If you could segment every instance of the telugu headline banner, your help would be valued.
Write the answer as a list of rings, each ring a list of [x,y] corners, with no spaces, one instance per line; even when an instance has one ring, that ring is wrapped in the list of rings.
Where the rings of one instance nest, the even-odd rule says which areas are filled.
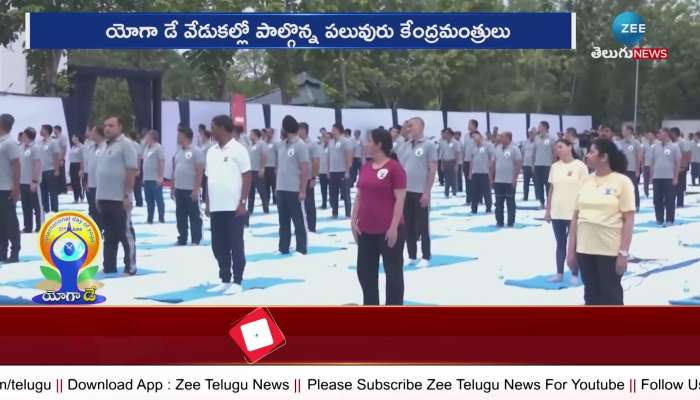
[[[576,18],[575,13],[25,13],[26,45],[27,49],[108,49],[165,48],[180,49],[203,48],[232,48],[247,49],[287,48],[322,49],[327,48],[421,49],[576,49]]]

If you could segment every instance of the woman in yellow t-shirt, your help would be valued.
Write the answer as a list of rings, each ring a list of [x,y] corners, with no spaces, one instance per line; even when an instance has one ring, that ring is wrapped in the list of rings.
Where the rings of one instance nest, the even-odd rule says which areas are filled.
[[[559,160],[553,164],[550,170],[548,182],[550,186],[548,193],[545,216],[545,220],[552,225],[556,243],[556,259],[557,273],[548,279],[549,282],[562,282],[567,248],[567,239],[570,225],[575,209],[577,196],[582,183],[588,175],[588,168],[583,162],[575,158],[575,154],[573,150],[573,145],[568,139],[559,139],[555,145],[555,151]],[[578,273],[574,273],[571,279],[571,285],[578,285]]]
[[[588,165],[595,171],[584,180],[578,195],[575,212],[571,224],[567,257],[567,262],[573,272],[580,270],[584,288],[585,305],[623,305],[622,276],[626,271],[634,224],[635,202],[633,183],[625,174],[626,168],[626,157],[611,140],[601,138],[594,142],[587,156]]]

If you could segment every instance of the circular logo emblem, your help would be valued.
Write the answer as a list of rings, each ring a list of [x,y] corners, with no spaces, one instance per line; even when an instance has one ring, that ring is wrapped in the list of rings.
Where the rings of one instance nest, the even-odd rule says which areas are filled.
[[[24,154],[24,156],[29,157],[31,153],[31,150],[29,149],[25,149]]]
[[[479,153],[483,153],[485,152],[485,148],[481,147],[480,149],[479,147]]]
[[[326,153],[328,153],[328,148],[325,148],[324,151]]]
[[[153,153],[154,155],[154,151],[149,151],[147,154],[147,158],[150,158]]]
[[[271,149],[273,148],[273,144],[271,142],[269,145],[268,143],[268,148]]]
[[[102,153],[102,149],[99,148],[95,150],[95,154],[96,156],[101,154]]]
[[[550,141],[551,140],[548,139],[544,140],[544,144],[547,145],[551,144],[550,143]]]
[[[191,151],[187,151],[185,154],[185,158],[188,160],[190,160],[192,157],[192,153]]]
[[[506,158],[510,158],[511,154],[511,152],[509,151],[505,151],[504,153],[504,157]]]
[[[450,148],[453,148],[453,143],[451,143],[447,146]]]
[[[294,148],[290,148],[287,153],[288,157],[293,157],[295,153],[295,152]]]
[[[666,156],[670,156],[671,152],[671,150],[670,149],[666,149],[665,148],[664,153]]]
[[[258,145],[255,145],[251,147],[251,150],[254,151],[256,150],[257,146]]]
[[[632,151],[634,150],[634,146],[633,145],[629,145],[628,147],[628,151]]]
[[[700,147],[700,143],[699,141],[696,145],[696,147]]]
[[[623,12],[617,15],[613,21],[612,26],[613,35],[617,41],[627,46],[633,46],[640,42],[645,33],[645,23],[641,16],[631,10],[626,12]]]
[[[422,156],[424,152],[422,148],[417,148],[414,153],[418,157],[422,157]]]
[[[377,171],[377,178],[381,180],[385,179],[388,175],[389,171],[385,168],[383,168]]]
[[[49,148],[49,146],[48,145],[44,145],[44,147],[43,147],[46,152]]]
[[[336,148],[340,148],[341,147],[341,143],[340,142],[336,142],[335,145]]]

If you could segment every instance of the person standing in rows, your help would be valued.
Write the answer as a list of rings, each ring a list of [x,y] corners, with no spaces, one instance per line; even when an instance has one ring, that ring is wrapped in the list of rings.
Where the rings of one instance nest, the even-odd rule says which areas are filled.
[[[675,221],[676,194],[682,159],[681,152],[677,144],[673,143],[670,138],[671,132],[666,128],[662,128],[659,132],[658,137],[659,141],[653,146],[651,153],[651,177],[653,184],[653,196],[656,220],[657,225],[672,225]]]
[[[415,264],[419,268],[429,267],[431,256],[430,225],[429,216],[432,189],[437,171],[437,150],[435,144],[424,136],[425,122],[419,117],[413,117],[406,122],[403,129],[411,139],[402,146],[400,160],[407,176],[407,191],[404,209],[404,218],[406,226],[406,242],[410,264]],[[421,241],[422,260],[417,262],[417,240]]]
[[[143,207],[143,197],[142,188],[143,184],[142,175],[143,148],[140,142],[138,133],[135,131],[130,131],[126,138],[128,142],[132,145],[137,154],[137,161],[138,167],[134,185],[134,198],[136,207]]]
[[[16,204],[20,198],[20,178],[21,172],[19,147],[14,138],[9,137],[16,119],[10,114],[1,114],[0,119],[0,263],[14,263],[19,262],[19,254],[21,247],[20,231],[16,211]],[[11,245],[10,251],[8,257],[8,249]]]
[[[697,186],[696,179],[700,185],[700,130],[693,135],[691,133],[693,140],[691,143],[691,183],[693,186]]]
[[[401,134],[401,127],[397,125],[392,127],[389,132],[392,139],[392,149],[393,153],[398,155],[400,152],[400,148],[405,142],[405,138]]]
[[[309,173],[309,157],[307,146],[299,137],[299,123],[291,116],[287,115],[283,118],[282,125],[283,140],[278,146],[277,160],[278,158],[277,186],[279,229],[278,253],[283,254],[289,254],[291,241],[291,225],[293,222],[296,238],[296,253],[303,255],[307,254],[307,236],[302,209],[302,204],[305,200]]]
[[[358,174],[363,162],[364,156],[364,141],[361,136],[361,131],[357,129],[353,133],[354,137],[352,138],[353,152],[353,157],[351,169],[351,187],[355,186],[357,179]]]
[[[403,261],[403,251],[405,239],[405,230],[403,214],[407,182],[406,174],[399,162],[392,158],[392,138],[386,130],[380,128],[371,131],[367,141],[367,152],[373,160],[364,164],[360,171],[357,191],[352,214],[351,224],[354,237],[358,246],[357,265],[357,274],[363,294],[363,305],[379,305],[378,269],[381,255],[386,276],[386,305],[402,305],[404,296]]]
[[[502,132],[500,135],[500,146],[495,149],[494,154],[491,171],[492,175],[491,179],[494,183],[494,187],[496,200],[495,209],[495,215],[498,227],[504,227],[504,203],[506,203],[507,211],[507,225],[509,228],[514,226],[515,222],[516,210],[515,197],[517,180],[522,168],[522,156],[518,148],[512,145],[512,132]]]
[[[262,139],[262,132],[258,129],[252,129],[250,134],[251,144],[249,151],[251,166],[251,185],[248,197],[248,219],[254,214],[255,194],[257,192],[261,200],[262,207],[265,214],[269,214],[269,199],[266,198],[266,193],[264,190],[264,167],[266,163],[265,154],[265,143]],[[249,222],[245,225],[249,226]]]
[[[463,146],[461,154],[463,155],[463,170],[465,182],[465,192],[466,196],[465,205],[471,205],[472,188],[471,183],[471,165],[474,146],[473,134],[478,131],[478,121],[472,119],[468,121],[468,131],[463,140]]]
[[[276,179],[277,157],[277,150],[274,141],[274,133],[272,129],[266,127],[264,136],[265,144],[264,151],[265,149],[265,158],[266,162],[265,164],[264,183],[266,197],[268,200],[272,199],[272,204],[276,204]]]
[[[204,171],[205,163],[202,151],[192,143],[193,135],[192,129],[181,124],[178,128],[178,148],[173,158],[173,165],[171,197],[176,202],[176,215],[177,227],[179,236],[176,245],[181,246],[187,245],[189,228],[192,246],[198,246],[202,238],[202,221],[199,204],[201,181]]]
[[[337,123],[333,125],[332,132],[333,138],[329,144],[329,162],[330,184],[330,201],[333,218],[338,218],[339,196],[344,200],[346,218],[350,218],[351,214],[351,201],[349,193],[350,175],[350,169],[352,165],[353,153],[353,145],[351,141],[344,137],[344,130],[342,124]]]
[[[23,228],[23,233],[39,232],[43,221],[43,212],[40,201],[40,194],[39,185],[42,173],[41,160],[42,156],[40,147],[35,142],[36,132],[33,128],[29,127],[20,133],[21,144],[19,149],[20,153],[20,168],[21,172],[20,181],[20,188],[24,227]],[[33,230],[33,221],[36,221],[36,228]]]
[[[642,143],[643,150],[644,164],[643,170],[644,184],[644,191],[646,198],[649,198],[649,188],[651,184],[651,166],[653,145],[655,144],[656,140],[656,136],[654,132],[647,132],[645,137]]]
[[[322,200],[322,204],[321,209],[326,210],[328,201],[329,175],[329,148],[330,136],[324,131],[326,130],[322,128],[320,139],[321,142],[320,147],[319,172],[319,177]]]
[[[206,213],[211,222],[211,239],[212,249],[219,268],[219,277],[222,283],[209,289],[208,291],[229,295],[242,292],[243,275],[246,263],[244,243],[244,225],[247,217],[246,200],[251,186],[250,171],[250,158],[247,149],[234,138],[234,123],[228,115],[220,115],[213,118],[211,124],[212,135],[216,143],[208,152],[206,164],[209,188],[206,200]]]
[[[319,173],[321,154],[321,150],[319,145],[308,137],[309,127],[305,121],[299,124],[299,138],[307,147],[307,151],[309,156],[308,173],[308,183],[306,187],[306,195],[304,201],[304,208],[308,230],[314,233],[316,232],[316,216],[315,187]]]
[[[636,210],[639,211],[640,205],[640,199],[638,186],[641,173],[641,166],[643,162],[643,150],[640,143],[634,138],[633,129],[630,125],[625,125],[623,128],[623,140],[619,143],[621,151],[625,154],[627,161],[627,175],[633,183],[634,189]]]
[[[536,130],[530,129],[528,132],[527,140],[522,144],[523,168],[523,200],[528,202],[531,182],[534,176],[534,143],[536,135]]]
[[[579,191],[574,214],[572,218],[567,254],[567,262],[573,272],[579,271],[584,285],[584,300],[586,305],[624,305],[621,279],[626,271],[634,226],[635,205],[633,184],[626,175],[626,157],[611,140],[597,139],[593,144],[587,156],[587,163],[595,172],[586,177]]]
[[[120,118],[116,116],[111,116],[104,120],[104,131],[106,139],[101,152],[96,158],[96,172],[97,182],[96,199],[104,230],[104,260],[103,264],[105,273],[116,273],[118,244],[122,243],[124,250],[124,275],[136,275],[136,257],[135,234],[131,220],[132,200],[135,177],[138,171],[138,155],[133,142],[122,133],[123,126]]]
[[[454,138],[454,134],[451,128],[446,128],[441,132],[442,139],[440,143],[439,157],[442,162],[441,166],[444,176],[444,187],[445,197],[448,198],[451,189],[453,196],[457,197],[457,159],[462,158],[460,153],[459,144]]]
[[[71,139],[72,144],[69,153],[69,171],[71,183],[71,187],[74,199],[74,204],[83,201],[84,198],[81,180],[82,173],[81,166],[83,162],[82,156],[83,150],[82,152],[83,144],[78,135],[73,135]]]
[[[493,183],[491,180],[490,168],[494,157],[494,149],[490,142],[484,142],[481,134],[477,131],[472,134],[474,145],[472,149],[472,158],[470,175],[471,187],[471,214],[477,214],[479,204],[483,199],[486,209],[486,213],[491,213],[492,203],[491,188]]]
[[[42,176],[40,189],[43,209],[46,212],[58,212],[59,208],[58,198],[60,182],[59,184],[61,150],[58,143],[50,136],[53,129],[50,125],[42,125],[40,132],[42,139],[39,144],[42,150]]]
[[[163,195],[163,184],[165,168],[165,155],[164,150],[160,142],[160,134],[155,130],[149,130],[145,136],[145,146],[143,150],[143,185],[147,209],[147,224],[153,224],[155,209],[158,208],[158,221],[165,224],[165,211]]]
[[[456,161],[457,167],[456,177],[457,187],[457,192],[460,193],[463,191],[463,175],[462,170],[463,156],[461,155],[462,147],[462,135],[461,131],[454,131],[454,139],[458,147],[459,155]]]
[[[575,157],[582,160],[584,156],[582,147],[580,146],[579,137],[578,133],[576,129],[572,127],[567,127],[563,137],[572,144],[572,149]],[[556,154],[556,148],[555,151]]]
[[[69,147],[68,142],[68,138],[62,132],[62,127],[59,125],[55,125],[52,130],[60,152],[59,159],[59,171],[58,180],[56,181],[57,189],[59,194],[63,193],[67,193],[66,173],[65,162],[66,157]]]
[[[95,126],[91,132],[92,143],[85,146],[83,158],[84,162],[84,171],[87,171],[87,182],[86,195],[88,202],[88,208],[89,214],[101,231],[103,231],[104,227],[97,205],[96,197],[97,185],[97,158],[101,155],[104,150],[103,144],[106,140],[103,126]]]
[[[199,139],[199,146],[203,153],[206,163],[206,156],[209,149],[215,144],[212,138],[211,131],[207,130],[205,125],[200,123],[198,127]],[[202,179],[202,192],[201,199],[203,203],[206,196],[206,192],[208,189],[207,177],[205,173]]]
[[[547,199],[546,210],[544,218],[546,222],[551,223],[556,242],[556,250],[555,254],[557,274],[547,279],[550,282],[559,282],[563,280],[567,248],[567,240],[569,233],[570,225],[576,206],[577,196],[583,182],[588,177],[588,167],[581,161],[575,158],[574,148],[567,139],[557,141],[555,149],[558,160],[552,165],[548,179],[550,186],[550,191]],[[578,285],[578,272],[574,272],[571,279],[571,285]]]
[[[541,208],[544,209],[545,201],[549,191],[547,179],[551,165],[553,161],[554,145],[554,141],[551,137],[549,131],[549,123],[546,121],[541,121],[538,127],[538,136],[535,138],[533,156],[534,157],[535,189],[536,198],[540,203]]]
[[[691,156],[690,142],[684,139],[682,134],[679,128],[674,127],[670,129],[671,139],[679,148],[681,155],[680,171],[679,170],[676,188],[676,208],[684,208],[684,198],[687,187],[687,174],[689,167]]]

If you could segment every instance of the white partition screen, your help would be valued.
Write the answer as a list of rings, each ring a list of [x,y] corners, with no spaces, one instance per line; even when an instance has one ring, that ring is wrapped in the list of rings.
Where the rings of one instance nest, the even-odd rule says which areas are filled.
[[[553,114],[544,114],[530,113],[530,127],[537,128],[540,122],[544,121],[548,122],[550,128],[549,132],[553,135],[563,131],[560,124],[560,120],[559,115]]]
[[[562,131],[565,131],[567,128],[572,127],[576,129],[580,133],[586,130],[589,130],[593,128],[592,120],[592,116],[588,115],[562,115]]]
[[[443,115],[442,111],[426,110],[397,109],[398,119],[398,124],[401,125],[407,120],[413,117],[419,117],[423,119],[425,123],[425,128],[424,133],[426,137],[433,137],[434,139],[438,139],[442,130],[444,128]]]
[[[372,130],[381,126],[388,130],[393,125],[391,109],[370,109],[348,108],[346,109],[342,109],[342,121],[345,128],[350,129],[354,132],[356,129],[362,131],[362,137],[365,138],[368,130]]]
[[[264,114],[263,109],[263,104],[258,104],[250,103],[246,105],[246,127],[249,132],[252,129],[261,129],[265,128]]]
[[[215,116],[222,115],[230,116],[230,102],[199,101],[189,101],[190,127],[196,134],[199,124],[204,124],[209,130],[211,125],[211,121]]]
[[[179,107],[177,101],[161,101],[161,142],[165,155],[165,160],[166,162],[164,175],[166,179],[171,179],[172,171],[172,159],[176,151],[177,143],[177,127],[180,122]],[[196,133],[196,125],[194,131]]]
[[[311,107],[303,106],[271,105],[271,126],[275,132],[275,139],[279,141],[279,135],[281,128],[282,119],[287,115],[291,115],[299,122],[306,122],[309,126],[309,136],[314,139],[318,137],[320,127],[325,127],[329,132],[335,122],[335,110],[331,108]]]
[[[463,134],[468,132],[468,121],[473,119],[477,121],[478,125],[478,130],[485,133],[487,126],[487,112],[465,112],[447,111],[447,126],[451,128],[454,131],[461,131]]]
[[[526,114],[514,113],[489,113],[490,125],[492,131],[494,127],[498,127],[498,131],[501,132],[510,131],[513,135],[513,142],[516,143],[526,140],[526,124],[527,126]]]

